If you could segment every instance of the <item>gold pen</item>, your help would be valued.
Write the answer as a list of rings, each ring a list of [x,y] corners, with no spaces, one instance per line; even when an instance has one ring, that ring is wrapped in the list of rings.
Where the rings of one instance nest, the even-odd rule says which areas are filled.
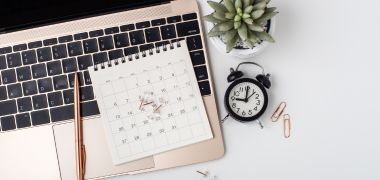
[[[74,118],[75,138],[76,167],[76,171],[77,179],[80,180],[84,180],[85,170],[85,165],[86,157],[85,146],[83,142],[83,126],[81,117],[80,106],[80,98],[79,85],[78,78],[77,74],[75,74],[74,85]]]

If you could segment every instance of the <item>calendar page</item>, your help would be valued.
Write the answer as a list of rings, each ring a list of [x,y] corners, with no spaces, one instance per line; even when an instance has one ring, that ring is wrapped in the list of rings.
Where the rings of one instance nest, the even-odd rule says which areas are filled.
[[[213,138],[212,132],[205,109],[187,47],[185,42],[181,42],[182,46],[157,53],[139,59],[118,64],[111,67],[100,68],[96,71],[91,68],[90,73],[108,141],[109,148],[115,165],[121,164],[149,156],[189,145]]]

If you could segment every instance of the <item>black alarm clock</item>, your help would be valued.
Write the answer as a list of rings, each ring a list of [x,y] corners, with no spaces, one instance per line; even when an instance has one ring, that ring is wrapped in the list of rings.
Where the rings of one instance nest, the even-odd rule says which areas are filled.
[[[228,82],[231,83],[227,89],[224,99],[225,106],[230,116],[237,120],[241,122],[248,122],[256,120],[264,113],[267,107],[268,103],[268,95],[266,89],[269,89],[271,87],[271,83],[269,79],[270,75],[269,74],[265,74],[264,69],[261,65],[253,62],[243,62],[238,65],[235,70],[231,67],[231,72],[227,79]],[[248,64],[255,65],[261,69],[262,73],[257,75],[256,79],[244,77],[243,71],[239,71],[239,67],[244,64]]]

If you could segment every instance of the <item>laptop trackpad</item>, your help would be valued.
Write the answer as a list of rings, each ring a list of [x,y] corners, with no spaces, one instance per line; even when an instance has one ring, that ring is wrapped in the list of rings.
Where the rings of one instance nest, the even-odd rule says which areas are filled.
[[[113,165],[110,153],[109,153],[107,144],[102,125],[101,119],[99,118],[89,120],[85,120],[83,124],[84,128],[84,141],[86,148],[86,179],[96,178],[121,174],[125,174],[132,171],[154,168],[154,157],[149,157],[129,163],[116,166]],[[75,161],[75,146],[74,127],[73,123],[69,123],[65,124],[52,126],[54,133],[57,149],[59,163],[61,174],[63,180],[76,180],[75,169],[76,168]]]

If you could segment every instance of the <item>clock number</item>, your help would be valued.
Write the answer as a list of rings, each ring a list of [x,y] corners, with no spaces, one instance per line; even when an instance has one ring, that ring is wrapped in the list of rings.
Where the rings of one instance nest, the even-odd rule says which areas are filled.
[[[232,108],[236,108],[236,103],[233,103],[232,106]]]
[[[237,110],[237,114],[240,110],[240,108],[236,108]]]
[[[259,94],[256,94],[256,98],[254,99],[259,99]]]
[[[246,112],[244,111],[242,111],[242,115],[245,116],[246,114]]]
[[[257,101],[256,105],[260,105],[260,100],[257,100]]]
[[[248,114],[251,115],[253,114],[251,109],[250,111],[249,109]]]
[[[234,91],[234,96],[239,96],[240,94],[240,92],[238,91]]]
[[[244,92],[244,88],[242,87],[240,87],[239,90],[240,92]]]
[[[233,102],[235,100],[235,96],[232,96],[231,99]]]
[[[257,111],[257,106],[253,109],[256,111]]]

